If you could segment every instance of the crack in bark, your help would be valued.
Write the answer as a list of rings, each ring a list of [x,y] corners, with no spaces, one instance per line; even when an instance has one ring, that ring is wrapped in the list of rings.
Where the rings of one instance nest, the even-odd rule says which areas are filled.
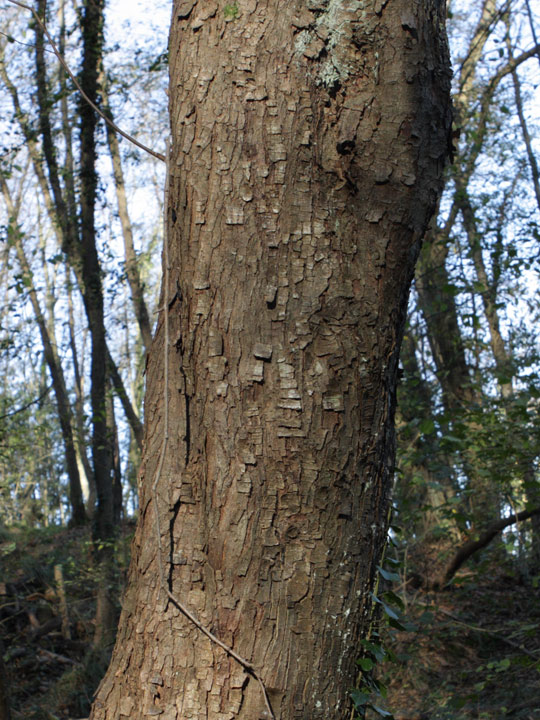
[[[190,401],[191,399],[187,391],[187,379],[185,371],[182,366],[180,370],[184,383],[185,418],[185,434],[184,438],[185,442],[185,467],[189,466],[188,465],[190,452],[191,442],[190,406]]]
[[[174,528],[177,516],[178,516],[182,502],[179,498],[175,503],[172,509],[171,518],[169,522],[169,563],[167,583],[170,593],[173,589],[173,571],[174,563],[173,559],[174,543]]]
[[[240,717],[241,710],[245,700],[245,691],[249,682],[249,681],[251,674],[246,674],[246,676],[244,680],[240,689],[241,694],[240,703],[238,707],[237,714]]]

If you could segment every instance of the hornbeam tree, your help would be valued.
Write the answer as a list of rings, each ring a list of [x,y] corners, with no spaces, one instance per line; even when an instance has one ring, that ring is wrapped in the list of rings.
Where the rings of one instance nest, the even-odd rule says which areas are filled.
[[[232,2],[175,0],[170,38],[170,149],[160,318],[148,361],[144,456],[140,476],[140,514],[116,647],[92,709],[93,720],[160,716],[161,720],[349,719],[350,691],[356,682],[358,645],[371,619],[370,593],[386,536],[394,456],[394,410],[398,360],[410,283],[421,240],[438,198],[450,131],[450,78],[442,0],[239,0]]]

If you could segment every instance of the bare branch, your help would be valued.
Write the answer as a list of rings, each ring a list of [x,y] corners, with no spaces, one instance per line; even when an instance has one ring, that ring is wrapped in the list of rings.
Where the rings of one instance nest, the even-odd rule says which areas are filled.
[[[431,582],[427,583],[429,589],[436,590],[444,588],[451,580],[462,565],[477,552],[485,547],[503,530],[507,527],[518,522],[540,515],[540,506],[532,509],[519,512],[498,520],[491,524],[485,531],[475,538],[471,538],[461,545],[458,549],[452,560],[447,567],[443,574]]]
[[[17,0],[9,0],[7,1],[30,12],[45,34],[51,46],[54,53],[62,66],[73,82],[79,92],[84,99],[105,122],[124,138],[149,154],[164,162],[165,162],[165,156],[151,149],[131,136],[120,128],[97,107],[87,95],[81,87],[78,81],[59,51],[46,26],[33,8]]]

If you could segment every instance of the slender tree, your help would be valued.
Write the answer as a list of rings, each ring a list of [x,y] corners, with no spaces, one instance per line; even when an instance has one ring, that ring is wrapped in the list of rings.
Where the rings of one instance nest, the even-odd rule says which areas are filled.
[[[508,81],[516,78],[517,69],[537,53],[536,46],[515,54],[507,41],[507,54],[499,50],[499,63],[491,68],[482,58],[492,58],[493,46],[503,31],[509,39],[508,27],[510,2],[499,4],[491,0],[482,0],[473,8],[477,14],[465,50],[460,46],[456,73],[455,112],[455,159],[447,171],[442,210],[427,234],[417,268],[416,281],[417,300],[437,382],[431,384],[433,395],[430,403],[415,404],[426,433],[420,433],[412,396],[404,402],[409,429],[416,428],[417,442],[414,462],[402,456],[407,467],[399,497],[408,497],[414,473],[426,463],[431,470],[447,468],[437,476],[425,475],[424,496],[431,495],[437,505],[424,505],[424,518],[432,523],[431,534],[427,523],[423,523],[424,549],[417,533],[414,538],[417,559],[426,551],[426,557],[419,563],[438,575],[433,555],[445,556],[443,564],[454,554],[457,538],[455,532],[442,532],[452,515],[461,520],[454,526],[464,531],[468,523],[478,531],[487,529],[497,523],[511,489],[509,478],[503,481],[486,471],[484,415],[489,413],[491,390],[484,381],[482,367],[492,362],[500,395],[499,419],[505,416],[504,404],[512,399],[515,362],[504,338],[502,312],[501,264],[505,255],[504,238],[509,199],[513,195],[520,172],[518,167],[503,193],[495,220],[489,219],[482,183],[488,181],[482,174],[482,163],[495,144],[504,145],[497,135],[501,128],[497,104]],[[406,374],[415,364],[409,355],[405,368]],[[480,213],[487,215],[486,222],[479,222]],[[413,372],[407,387],[414,387]],[[459,252],[459,269],[453,269]],[[529,159],[526,133],[522,132]],[[422,412],[431,407],[431,412],[427,418]],[[495,232],[497,236],[495,243],[490,236]],[[463,301],[465,288],[469,299]]]
[[[24,248],[23,237],[17,222],[20,209],[20,203],[14,202],[5,179],[0,176],[0,183],[5,201],[10,214],[11,226],[11,238],[16,250],[20,266],[28,288],[31,303],[42,342],[44,357],[51,375],[58,410],[58,414],[65,451],[66,466],[69,482],[69,494],[72,511],[72,523],[76,525],[84,524],[86,520],[86,515],[79,472],[76,455],[73,428],[74,424],[72,411],[63,370],[58,353],[58,349],[54,337],[54,328],[48,323],[41,306],[32,276],[32,271]]]

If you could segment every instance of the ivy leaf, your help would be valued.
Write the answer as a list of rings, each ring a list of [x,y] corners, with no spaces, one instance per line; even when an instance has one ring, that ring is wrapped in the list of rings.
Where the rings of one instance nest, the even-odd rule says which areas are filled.
[[[391,620],[399,621],[399,616],[395,610],[384,602],[385,601],[381,601],[381,604],[385,613],[389,618]]]
[[[354,690],[350,692],[351,697],[355,706],[357,710],[363,710],[365,705],[369,702],[369,695],[357,689]]]
[[[402,612],[404,609],[404,604],[402,600],[395,592],[389,590],[384,593],[385,599],[390,603],[396,605]]]
[[[372,659],[365,657],[367,658],[362,658],[357,661],[357,663],[361,668],[364,672],[368,672],[373,669],[374,665],[374,663]]]
[[[381,576],[386,580],[391,582],[395,582],[400,580],[400,578],[398,574],[392,571],[387,570],[379,566],[377,566],[377,568]]]
[[[375,705],[370,705],[369,707],[375,712],[378,714],[382,717],[388,718],[392,718],[394,717],[392,713],[385,710]]]
[[[377,662],[381,662],[385,659],[387,654],[385,650],[381,645],[371,642],[367,640],[361,640],[362,644],[366,650],[374,656]]]

